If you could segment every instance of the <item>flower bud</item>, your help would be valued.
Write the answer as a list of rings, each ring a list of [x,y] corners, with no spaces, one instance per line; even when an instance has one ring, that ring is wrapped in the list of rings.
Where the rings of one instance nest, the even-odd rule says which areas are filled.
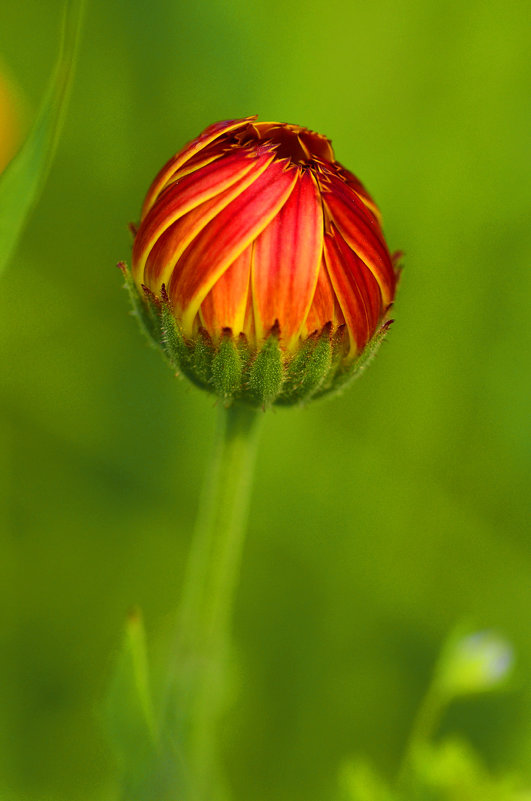
[[[396,291],[397,271],[382,234],[379,210],[358,179],[336,161],[329,139],[297,125],[257,122],[256,117],[213,124],[176,155],[159,172],[145,198],[133,245],[132,278],[128,277],[136,307],[150,336],[160,345],[175,368],[228,403],[238,399],[258,406],[298,403],[334,390],[355,374],[376,350],[389,324],[388,313]]]

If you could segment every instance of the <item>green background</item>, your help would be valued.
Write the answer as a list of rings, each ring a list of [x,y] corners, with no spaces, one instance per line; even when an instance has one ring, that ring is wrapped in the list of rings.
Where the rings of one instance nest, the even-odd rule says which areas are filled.
[[[0,784],[6,799],[89,801],[112,798],[117,775],[101,725],[99,712],[127,610],[138,603],[144,611],[150,647],[156,654],[171,626],[216,417],[212,398],[174,379],[134,326],[115,262],[131,255],[127,221],[137,219],[144,194],[155,173],[171,155],[212,121],[258,113],[262,119],[296,122],[331,136],[337,157],[364,181],[382,209],[389,246],[407,254],[392,332],[373,366],[343,397],[303,409],[272,411],[265,422],[236,614],[234,704],[224,728],[226,758],[236,801],[321,801],[332,798],[341,761],[361,752],[392,777],[441,645],[457,622],[498,629],[514,643],[519,665],[509,692],[454,704],[442,728],[468,737],[494,770],[518,770],[531,782],[531,551],[529,543],[528,431],[529,274],[531,185],[527,127],[529,71],[528,8],[525,0],[405,0],[398,2],[200,0],[195,2],[96,0],[88,5],[75,82],[63,135],[48,183],[2,284],[0,307],[2,514],[0,565]],[[37,109],[55,58],[62,5],[54,0],[8,0],[1,9],[0,52],[25,94],[29,109]]]

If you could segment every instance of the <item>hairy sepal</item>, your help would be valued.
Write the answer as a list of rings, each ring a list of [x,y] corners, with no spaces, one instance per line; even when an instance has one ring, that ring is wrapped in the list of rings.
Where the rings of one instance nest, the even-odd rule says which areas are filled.
[[[375,357],[391,325],[394,321],[391,319],[384,322],[376,332],[364,349],[354,360],[344,367],[339,367],[330,385],[326,386],[313,397],[318,398],[327,395],[340,393],[354,380],[359,377]]]
[[[285,385],[279,403],[283,405],[300,404],[307,403],[331,377],[331,371],[333,367],[333,353],[331,331],[331,324],[327,324],[320,334],[316,333],[309,337],[301,346],[290,362],[286,371],[287,375]]]
[[[119,266],[123,274],[135,316],[141,328],[152,344],[158,348],[177,374],[186,376],[197,386],[216,395],[227,405],[240,402],[266,410],[273,405],[304,405],[313,400],[340,392],[363,371],[375,356],[393,320],[385,321],[361,353],[349,363],[345,362],[348,345],[348,335],[344,325],[333,331],[330,323],[301,343],[294,355],[287,354],[281,345],[281,332],[277,321],[258,350],[251,348],[245,335],[241,334],[235,338],[230,328],[223,329],[219,341],[215,342],[204,328],[199,327],[191,339],[185,337],[175,317],[173,307],[163,285],[160,298],[146,288],[138,289],[125,263],[121,262]]]
[[[231,329],[224,329],[216,352],[212,361],[212,381],[215,393],[227,404],[230,404],[234,398],[240,391],[242,383],[242,364],[239,351],[236,343],[234,340]]]
[[[145,296],[141,297],[130,272],[125,262],[119,262],[117,266],[121,271],[124,278],[124,288],[127,290],[132,308],[132,313],[136,318],[141,329],[150,342],[154,346],[159,346],[161,334],[160,304],[152,293],[148,290],[145,291]]]
[[[269,408],[275,401],[281,392],[284,380],[284,371],[282,355],[279,341],[280,329],[277,321],[270,331],[269,335],[256,355],[250,366],[248,384],[248,390],[252,401],[264,409]]]

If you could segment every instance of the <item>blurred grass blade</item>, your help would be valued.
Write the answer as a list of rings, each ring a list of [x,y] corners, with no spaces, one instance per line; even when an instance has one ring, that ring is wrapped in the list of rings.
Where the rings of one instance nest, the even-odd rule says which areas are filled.
[[[46,179],[57,144],[67,104],[74,68],[85,0],[77,0],[66,5],[64,15],[57,63],[36,121],[21,148],[0,177],[0,272],[5,268],[14,251],[26,220],[37,199]]]
[[[151,751],[157,740],[155,720],[149,683],[148,668],[144,624],[139,610],[134,610],[129,614],[126,624],[122,648],[117,661],[107,699],[108,727],[109,733],[116,748],[126,760],[130,760],[138,766]]]
[[[129,615],[126,623],[122,647],[117,657],[107,694],[104,710],[107,737],[117,760],[120,776],[120,787],[119,798],[123,801],[184,801],[185,795],[182,789],[182,780],[178,773],[179,767],[172,742],[161,742],[157,727],[151,687],[145,633],[142,617],[139,610],[133,610]]]

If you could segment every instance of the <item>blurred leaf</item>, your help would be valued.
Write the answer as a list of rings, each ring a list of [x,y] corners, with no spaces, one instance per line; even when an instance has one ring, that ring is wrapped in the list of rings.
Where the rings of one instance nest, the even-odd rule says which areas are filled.
[[[362,759],[346,762],[340,774],[340,801],[392,801],[396,798],[383,780],[369,763]]]
[[[38,116],[25,142],[0,177],[0,272],[5,268],[14,251],[26,220],[36,202],[47,176],[57,144],[67,104],[74,68],[84,3],[79,0],[75,3],[68,3],[65,9],[58,59]]]
[[[409,801],[465,801],[529,801],[531,797],[528,791],[523,790],[517,780],[512,775],[499,778],[490,775],[470,746],[464,742],[449,740],[433,746],[427,744],[417,748],[414,755],[414,778],[411,789],[407,797]]]
[[[412,755],[411,771],[405,783],[400,780],[396,788],[390,788],[369,763],[360,759],[349,762],[344,766],[340,776],[340,801],[531,801],[531,792],[523,788],[521,783],[516,776],[493,777],[482,764],[479,758],[467,743],[455,740],[448,740],[436,745],[420,744],[416,746]]]

